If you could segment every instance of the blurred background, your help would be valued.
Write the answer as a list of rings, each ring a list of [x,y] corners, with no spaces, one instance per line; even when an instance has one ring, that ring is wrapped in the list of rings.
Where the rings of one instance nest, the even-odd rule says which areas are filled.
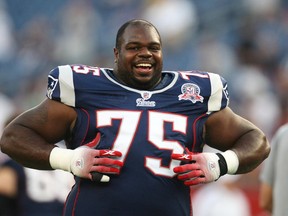
[[[164,69],[171,70],[202,70],[218,73],[224,76],[228,82],[232,109],[237,113],[250,120],[264,131],[270,139],[277,128],[288,120],[288,48],[288,0],[282,0],[133,0],[59,0],[42,1],[34,0],[0,0],[0,135],[3,128],[3,122],[13,114],[33,107],[45,98],[47,75],[50,70],[59,65],[70,64],[84,64],[105,67],[113,67],[113,50],[117,30],[126,21],[133,18],[143,18],[153,23],[159,30],[163,40],[164,58]],[[250,214],[254,216],[265,215],[258,207],[258,180],[259,169],[243,176],[235,182],[247,198]]]

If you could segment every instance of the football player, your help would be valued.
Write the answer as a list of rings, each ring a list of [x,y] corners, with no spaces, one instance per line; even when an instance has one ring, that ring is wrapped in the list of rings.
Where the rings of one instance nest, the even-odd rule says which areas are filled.
[[[159,32],[150,22],[143,20],[130,20],[121,26],[117,33],[114,51],[115,64],[113,69],[82,65],[65,65],[57,67],[51,71],[48,78],[47,99],[34,108],[22,114],[6,127],[0,142],[2,150],[23,165],[37,169],[58,169],[65,170],[74,174],[76,182],[67,199],[64,215],[79,215],[140,216],[144,215],[187,216],[192,215],[192,211],[190,191],[193,185],[213,182],[226,174],[235,174],[246,173],[254,169],[268,156],[270,149],[269,143],[261,130],[250,122],[234,113],[229,107],[229,95],[225,79],[215,73],[195,71],[163,71],[162,43]],[[205,153],[201,150],[205,144],[222,151],[221,153]],[[62,139],[66,140],[67,149],[59,148],[53,144]]]

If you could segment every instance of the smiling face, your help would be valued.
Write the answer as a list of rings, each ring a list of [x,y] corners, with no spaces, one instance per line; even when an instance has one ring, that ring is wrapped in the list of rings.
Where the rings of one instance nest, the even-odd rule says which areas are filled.
[[[154,27],[148,23],[141,21],[129,24],[124,31],[120,39],[121,43],[114,49],[115,61],[115,65],[114,72],[116,77],[122,82],[128,86],[136,89],[147,90],[151,89],[161,81],[161,74],[163,61],[162,58],[162,49],[160,37],[158,33]]]

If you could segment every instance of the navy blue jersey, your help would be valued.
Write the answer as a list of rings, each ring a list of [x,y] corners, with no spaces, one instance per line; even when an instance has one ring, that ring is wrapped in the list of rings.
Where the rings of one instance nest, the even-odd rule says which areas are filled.
[[[158,215],[175,216],[188,216],[192,215],[190,188],[184,185],[182,181],[177,180],[173,168],[180,165],[180,161],[170,159],[172,153],[183,153],[187,147],[192,152],[201,152],[203,145],[203,126],[209,115],[226,107],[229,101],[226,81],[217,74],[195,71],[185,71],[181,72],[163,71],[161,83],[154,89],[149,91],[133,89],[118,82],[113,75],[113,69],[76,65],[67,65],[58,67],[51,71],[48,80],[47,97],[75,108],[78,115],[72,138],[67,147],[73,149],[93,140],[99,131],[101,135],[101,142],[94,148],[101,149],[111,149],[121,151],[123,156],[119,159],[125,163],[119,176],[111,176],[110,183],[97,183],[76,177],[76,183],[68,197],[65,210],[65,215],[136,216]]]
[[[8,159],[7,161],[3,163],[1,167],[8,167],[15,171],[17,178],[17,194],[15,198],[15,206],[13,206],[15,213],[13,216],[56,216],[62,214],[65,201],[67,195],[72,185],[73,181],[71,174],[65,172],[60,170],[48,171],[39,170],[27,168],[22,166],[12,159]]]

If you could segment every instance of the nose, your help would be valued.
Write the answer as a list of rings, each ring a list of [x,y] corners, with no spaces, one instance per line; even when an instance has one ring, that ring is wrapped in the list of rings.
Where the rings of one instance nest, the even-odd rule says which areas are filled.
[[[152,56],[152,54],[150,50],[148,49],[150,48],[144,47],[140,50],[140,51],[138,55],[142,57],[146,57],[147,58]]]

